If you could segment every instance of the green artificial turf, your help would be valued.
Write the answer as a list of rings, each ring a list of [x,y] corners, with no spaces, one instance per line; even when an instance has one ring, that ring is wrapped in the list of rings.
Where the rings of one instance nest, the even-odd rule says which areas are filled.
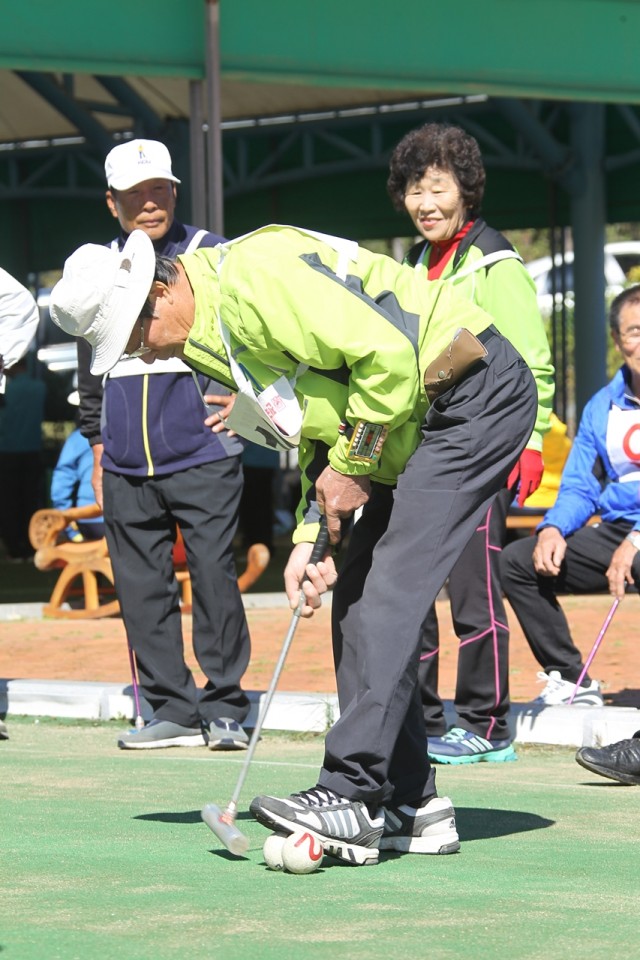
[[[240,770],[242,754],[214,754],[203,748],[123,752],[114,743],[124,726],[9,717],[10,740],[0,742],[3,789],[0,816],[2,878],[0,952],[4,960],[163,960],[176,957],[239,960],[410,958],[436,960],[574,960],[628,953],[636,938],[638,792],[591,775],[574,762],[572,749],[520,747],[518,763],[438,768],[439,790],[455,801],[462,852],[446,857],[383,854],[376,867],[352,868],[326,858],[321,870],[300,877],[266,870],[261,847],[268,833],[245,812],[254,793],[284,794],[313,785],[322,755],[321,737],[266,734],[258,746],[241,799],[237,824],[251,842],[244,858],[233,857],[201,821],[199,811],[206,801],[227,806]]]

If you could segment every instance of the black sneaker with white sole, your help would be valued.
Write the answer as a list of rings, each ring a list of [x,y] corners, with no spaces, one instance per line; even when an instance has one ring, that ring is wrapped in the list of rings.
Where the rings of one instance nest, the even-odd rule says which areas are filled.
[[[384,830],[379,846],[380,850],[391,850],[399,852],[440,855],[456,853],[460,848],[459,836],[456,829],[455,812],[450,799],[446,797],[436,797],[418,809],[407,805],[383,807],[382,812],[384,816]]]
[[[258,796],[251,802],[250,811],[261,824],[274,831],[289,834],[300,830],[308,832],[320,840],[326,853],[353,865],[372,865],[378,862],[379,841],[383,830],[384,820],[382,816],[372,817],[365,803],[341,797],[333,791],[320,786],[282,798],[267,796]]]
[[[248,735],[238,722],[230,718],[216,718],[210,722],[207,731],[207,744],[209,749],[217,751],[242,750],[247,749],[249,741]]]

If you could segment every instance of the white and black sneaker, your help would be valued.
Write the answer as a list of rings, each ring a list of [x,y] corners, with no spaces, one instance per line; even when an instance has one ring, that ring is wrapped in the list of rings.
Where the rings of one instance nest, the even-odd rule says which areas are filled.
[[[574,694],[572,705],[577,706],[603,707],[604,701],[600,684],[594,680],[587,686],[580,686],[576,688],[576,684],[563,679],[559,671],[553,670],[548,673],[542,671],[537,674],[538,680],[545,683],[545,687],[534,701],[535,704],[554,705],[568,704]]]
[[[398,852],[440,855],[456,853],[460,848],[460,840],[456,829],[455,812],[450,799],[446,797],[436,797],[418,809],[407,805],[383,807],[384,823],[383,834],[379,844],[380,850],[393,850]]]
[[[319,786],[281,799],[269,796],[258,796],[251,802],[250,811],[260,823],[273,831],[290,834],[298,830],[307,831],[320,840],[326,853],[353,865],[372,865],[378,862],[379,848],[384,822],[382,815],[371,817],[365,802],[343,798],[330,789]]]

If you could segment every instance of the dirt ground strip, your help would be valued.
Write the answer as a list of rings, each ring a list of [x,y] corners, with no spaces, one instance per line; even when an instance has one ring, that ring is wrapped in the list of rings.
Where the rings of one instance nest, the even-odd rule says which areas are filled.
[[[71,680],[127,683],[129,670],[124,627],[120,618],[96,620],[17,620],[0,622],[0,678]],[[591,675],[602,681],[606,702],[615,705],[640,707],[640,688],[639,597],[629,595],[618,609],[594,661]],[[330,642],[329,608],[323,608],[314,618],[299,624],[279,685],[280,690],[324,693],[335,691]],[[247,612],[253,647],[253,655],[244,683],[247,689],[266,689],[291,619],[283,594],[282,606],[250,608]],[[586,658],[610,608],[610,598],[605,595],[566,598],[562,602],[570,621],[576,642]],[[539,670],[514,616],[510,615],[512,630],[510,665],[512,700],[529,701],[539,694],[540,684],[535,674]],[[445,700],[453,697],[457,662],[457,642],[453,632],[448,602],[439,600],[438,609],[441,632],[440,691]],[[192,617],[184,616],[183,623],[188,663],[199,681],[203,678],[191,648]]]

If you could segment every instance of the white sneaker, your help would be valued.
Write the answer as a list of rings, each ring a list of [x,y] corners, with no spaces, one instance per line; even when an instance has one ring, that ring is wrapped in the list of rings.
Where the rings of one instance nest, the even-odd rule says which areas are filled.
[[[383,833],[379,845],[380,850],[391,850],[407,853],[434,854],[453,854],[461,848],[459,838],[456,828],[455,813],[449,797],[439,797],[433,799],[420,808],[415,808],[405,805],[383,807],[382,812],[385,819]]]
[[[537,674],[538,680],[546,684],[540,695],[533,702],[537,704],[554,705],[568,704],[576,690],[572,705],[580,706],[602,707],[604,703],[600,684],[594,680],[587,686],[581,686],[576,689],[576,684],[562,679],[560,672],[554,670],[547,673],[542,671]]]

